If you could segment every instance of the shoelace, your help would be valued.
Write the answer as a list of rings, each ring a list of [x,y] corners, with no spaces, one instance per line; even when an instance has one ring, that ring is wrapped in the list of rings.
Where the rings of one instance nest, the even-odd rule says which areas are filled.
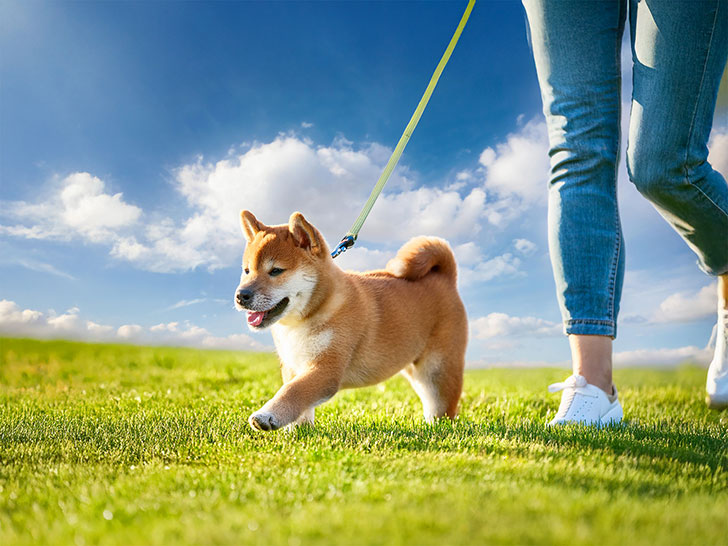
[[[566,391],[563,396],[556,415],[556,419],[564,417],[568,413],[576,394],[578,388],[586,387],[588,383],[584,377],[575,373],[564,381],[552,384],[548,386],[549,392],[554,393],[564,390]]]
[[[567,389],[573,389],[586,387],[588,383],[584,377],[578,374],[574,374],[567,378],[565,381],[561,382],[554,383],[548,386],[548,392],[555,393]]]

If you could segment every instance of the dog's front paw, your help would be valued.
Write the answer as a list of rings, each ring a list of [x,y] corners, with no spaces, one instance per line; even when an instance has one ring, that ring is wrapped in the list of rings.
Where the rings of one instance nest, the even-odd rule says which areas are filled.
[[[258,411],[250,416],[249,420],[249,424],[255,429],[263,431],[271,431],[280,428],[280,423],[274,415],[268,412],[262,411]]]

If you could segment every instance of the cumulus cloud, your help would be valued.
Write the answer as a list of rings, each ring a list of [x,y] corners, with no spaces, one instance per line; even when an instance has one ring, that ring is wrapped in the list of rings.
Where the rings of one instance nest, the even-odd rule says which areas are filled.
[[[12,301],[2,299],[0,303],[0,332],[7,335],[39,337],[43,338],[50,337],[59,337],[82,338],[92,340],[102,340],[109,339],[114,330],[112,327],[98,324],[91,321],[81,319],[78,308],[73,308],[59,315],[53,312],[44,313],[36,310],[22,309]]]
[[[459,285],[466,286],[479,282],[486,282],[501,276],[524,277],[525,273],[520,269],[521,259],[509,251],[494,257],[485,256],[481,248],[473,242],[469,242],[458,245],[453,248],[459,268]],[[529,255],[531,247],[527,243],[533,244],[526,240],[518,239],[513,241],[515,250],[524,255]]]
[[[273,224],[286,222],[291,211],[300,210],[335,244],[358,213],[389,155],[389,150],[379,145],[368,145],[357,150],[347,140],[339,139],[330,146],[316,147],[309,141],[290,136],[281,136],[270,143],[258,144],[240,155],[210,164],[200,160],[177,170],[176,178],[177,188],[195,213],[177,234],[171,232],[154,238],[167,244],[162,253],[169,256],[174,248],[182,246],[189,252],[194,249],[210,251],[214,256],[201,256],[202,260],[214,266],[216,257],[230,256],[239,253],[242,243],[237,220],[240,208],[250,209],[262,222]],[[453,238],[470,235],[483,209],[485,196],[481,189],[475,188],[461,195],[456,191],[433,188],[412,189],[407,168],[398,169],[372,212],[359,239],[378,243],[401,242],[415,235],[432,234]],[[142,259],[144,250],[136,249]]]
[[[528,360],[476,360],[466,362],[466,369],[508,368],[522,369],[529,368],[555,367],[570,368],[570,362],[564,361]]]
[[[109,244],[111,256],[131,262],[143,269],[161,272],[186,271],[200,266],[212,269],[236,263],[244,245],[239,226],[239,211],[244,208],[251,209],[262,222],[272,224],[285,223],[292,211],[301,210],[334,243],[346,231],[389,157],[390,150],[376,143],[357,148],[342,138],[327,146],[316,146],[307,139],[282,135],[270,142],[255,144],[245,151],[213,163],[199,159],[174,171],[174,189],[186,200],[187,214],[183,218],[154,217],[125,202],[122,194],[107,194],[103,181],[86,173],[76,173],[65,178],[49,199],[39,203],[5,202],[0,210],[2,216],[18,221],[0,228],[6,234],[28,238],[82,239]],[[394,175],[361,234],[360,240],[380,243],[401,242],[415,235],[434,234],[453,239],[469,237],[475,232],[484,207],[485,193],[478,187],[462,192],[424,187],[413,189],[408,170],[401,166]]]
[[[709,152],[708,159],[714,169],[720,172],[724,177],[728,178],[728,126],[714,127],[708,144]]]
[[[660,305],[654,316],[654,322],[662,323],[667,322],[689,322],[715,316],[717,308],[717,289],[714,282],[700,289],[697,293],[693,292],[680,292],[672,295],[665,299]]]
[[[520,269],[521,260],[510,253],[506,253],[501,255],[482,261],[470,267],[464,266],[459,267],[459,283],[464,286],[479,282],[486,282],[501,276],[526,276]]]
[[[546,126],[542,118],[538,117],[522,125],[515,131],[507,135],[504,141],[483,150],[480,155],[477,168],[461,170],[456,176],[456,181],[450,185],[448,189],[460,189],[476,182],[485,191],[486,197],[481,217],[494,226],[503,228],[534,206],[545,206],[547,194],[547,183],[550,167],[548,155],[548,142]]]
[[[707,348],[703,349],[693,346],[684,347],[669,349],[651,349],[616,352],[613,357],[614,364],[620,366],[663,366],[676,365],[688,362],[707,364],[711,359],[713,354],[712,350]]]
[[[471,241],[453,247],[453,251],[459,266],[472,266],[482,262],[483,256],[480,247]]]
[[[538,248],[536,244],[526,239],[515,239],[513,242],[515,249],[522,254],[528,256],[534,254]]]
[[[549,337],[561,335],[563,330],[561,324],[534,317],[516,317],[501,313],[495,312],[488,315],[471,320],[470,325],[471,337],[484,340],[497,338],[516,337]]]
[[[659,366],[664,367],[676,366],[687,363],[706,365],[710,362],[713,353],[711,349],[702,349],[692,346],[670,349],[650,349],[616,352],[613,357],[615,367],[638,367],[642,366],[651,367]],[[522,360],[510,360],[495,359],[491,360],[483,360],[469,361],[466,367],[471,369],[484,368],[522,368],[545,367],[562,367],[568,369],[572,366],[570,361]]]
[[[116,327],[100,324],[81,318],[79,308],[73,308],[59,315],[51,311],[47,312],[20,308],[14,301],[0,300],[0,335],[25,336],[37,338],[59,338],[89,341],[119,341],[153,345],[189,346],[193,347],[264,351],[271,349],[256,340],[244,334],[236,334],[225,337],[213,336],[208,330],[187,322],[174,322],[157,324],[148,328],[137,324],[127,324]]]
[[[369,240],[384,242],[394,240],[402,241],[418,235],[434,235],[453,240],[472,237],[480,231],[480,220],[485,208],[485,192],[479,188],[473,188],[464,197],[457,191],[432,188],[418,188],[420,189],[391,194],[383,194],[369,217],[362,236]],[[396,218],[396,225],[391,221]]]
[[[515,197],[522,206],[538,203],[545,203],[548,174],[550,168],[548,156],[548,140],[545,122],[539,118],[530,121],[517,131],[508,135],[505,141],[492,148],[487,148],[481,153],[479,161],[485,170],[485,188],[502,197]]]
[[[353,247],[338,257],[336,262],[343,270],[364,271],[378,269],[383,269],[389,260],[394,257],[396,251],[377,250],[364,247]]]
[[[392,150],[373,142],[358,146],[340,137],[328,146],[316,145],[308,139],[288,133],[266,143],[255,143],[242,150],[230,151],[224,159],[212,163],[202,158],[173,170],[173,188],[186,204],[183,213],[173,218],[126,203],[121,193],[111,193],[101,179],[84,172],[71,174],[46,192],[47,197],[36,203],[17,201],[0,203],[0,232],[17,237],[69,240],[78,239],[107,245],[111,256],[129,262],[142,269],[159,272],[187,271],[200,267],[215,269],[236,263],[244,245],[238,222],[240,209],[250,209],[265,224],[285,223],[292,211],[302,211],[333,244],[344,234],[379,176]],[[523,212],[524,208],[542,201],[547,170],[543,122],[529,122],[500,143],[482,152],[477,170],[459,172],[455,184],[416,188],[415,177],[404,165],[397,168],[360,234],[360,242],[389,247],[417,235],[438,235],[458,244],[476,240],[483,220],[501,226]],[[498,267],[504,272],[517,269],[517,258],[507,255],[481,268],[472,277],[486,281]],[[380,256],[362,251],[347,260],[353,263]],[[518,252],[525,256],[529,251],[519,242]]]
[[[105,184],[101,179],[84,172],[78,172],[65,177],[47,199],[35,204],[22,201],[0,203],[0,214],[19,223],[0,226],[0,233],[34,239],[49,239],[70,240],[78,237],[94,242],[106,242],[117,238],[119,230],[133,225],[141,216],[141,209],[124,201],[122,193],[111,194],[106,192]]]

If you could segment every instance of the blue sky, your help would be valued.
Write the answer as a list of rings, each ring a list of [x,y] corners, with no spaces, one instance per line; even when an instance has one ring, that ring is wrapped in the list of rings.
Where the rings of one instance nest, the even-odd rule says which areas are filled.
[[[293,210],[302,210],[333,244],[347,231],[397,141],[462,13],[465,2],[194,3],[190,2],[29,2],[0,3],[0,301],[0,330],[9,334],[258,349],[272,344],[268,335],[251,335],[232,306],[242,250],[236,211],[249,207],[264,223],[284,223]],[[569,352],[560,327],[546,244],[546,144],[539,91],[526,39],[524,14],[519,2],[480,0],[399,166],[361,234],[357,248],[341,258],[342,267],[379,268],[410,235],[436,234],[450,239],[461,263],[461,290],[472,324],[468,357],[472,364],[566,362]],[[714,306],[713,282],[696,268],[693,254],[630,185],[621,167],[620,195],[627,246],[627,274],[617,351],[618,364],[673,363],[690,358],[705,362]],[[719,169],[728,170],[728,122],[724,109],[717,114],[710,155]],[[629,67],[625,65],[625,106],[629,92]]]

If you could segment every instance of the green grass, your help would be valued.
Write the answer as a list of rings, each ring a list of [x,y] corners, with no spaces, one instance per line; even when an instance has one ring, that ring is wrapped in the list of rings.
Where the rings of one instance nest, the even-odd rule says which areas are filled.
[[[274,355],[6,339],[0,339],[0,543],[136,544],[452,544],[515,543],[726,544],[728,533],[728,412],[710,412],[703,403],[704,370],[689,366],[673,370],[619,370],[616,375],[628,421],[624,426],[600,430],[573,427],[548,431],[543,424],[558,406],[558,396],[546,394],[546,384],[565,378],[563,369],[469,371],[458,420],[424,425],[416,396],[400,377],[373,388],[342,392],[317,411],[317,426],[292,432],[256,433],[247,426],[247,417],[274,393],[280,381]]]

